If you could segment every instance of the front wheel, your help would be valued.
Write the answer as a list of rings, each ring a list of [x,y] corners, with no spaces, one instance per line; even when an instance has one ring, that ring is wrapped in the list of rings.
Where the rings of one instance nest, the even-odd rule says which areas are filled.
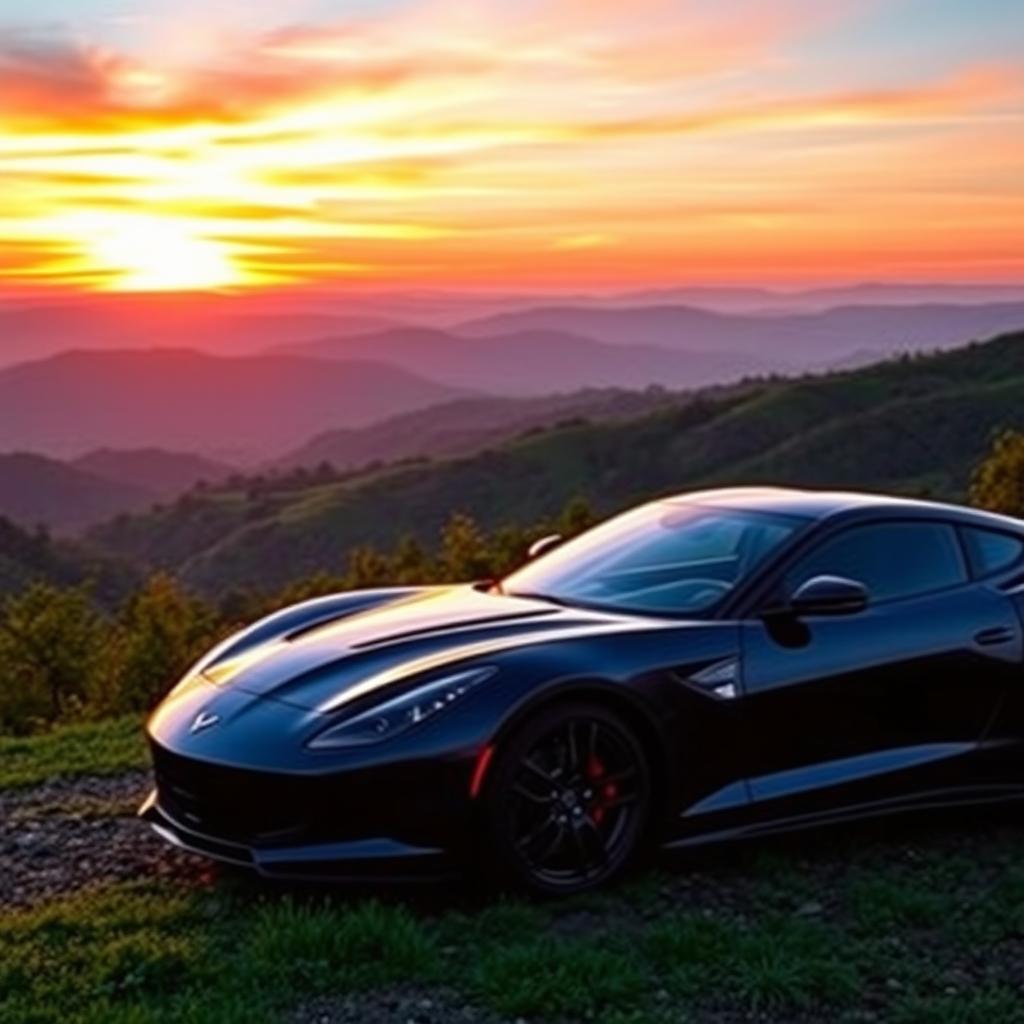
[[[538,893],[567,894],[592,889],[608,880],[625,866],[638,845],[649,813],[651,785],[648,763],[636,733],[619,717],[598,704],[576,703],[553,706],[530,720],[499,750],[484,795],[485,815],[500,874]]]

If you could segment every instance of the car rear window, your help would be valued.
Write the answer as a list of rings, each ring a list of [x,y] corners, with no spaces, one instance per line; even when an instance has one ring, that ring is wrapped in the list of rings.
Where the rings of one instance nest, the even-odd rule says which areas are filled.
[[[987,576],[1012,567],[1024,559],[1024,541],[1009,534],[978,528],[971,527],[963,529],[962,533],[972,575],[978,578]]]

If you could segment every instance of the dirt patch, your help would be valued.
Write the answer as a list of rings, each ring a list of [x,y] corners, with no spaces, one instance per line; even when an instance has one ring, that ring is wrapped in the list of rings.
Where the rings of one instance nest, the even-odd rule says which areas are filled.
[[[203,880],[212,870],[209,862],[169,847],[136,818],[135,811],[151,785],[148,773],[134,772],[119,776],[57,780],[23,790],[0,793],[0,908],[31,906],[60,895],[109,882],[172,876],[192,880]]]

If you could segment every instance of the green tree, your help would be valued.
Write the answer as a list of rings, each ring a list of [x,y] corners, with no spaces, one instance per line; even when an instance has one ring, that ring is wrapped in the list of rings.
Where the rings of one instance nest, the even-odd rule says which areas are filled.
[[[359,546],[350,552],[348,568],[342,589],[355,589],[363,587],[373,587],[383,585],[389,582],[389,568],[388,559],[375,549],[369,546]]]
[[[490,578],[494,572],[492,556],[485,536],[471,517],[460,513],[454,513],[443,530],[440,563],[442,579],[447,582],[463,582]]]
[[[490,560],[494,571],[494,575],[500,578],[524,564],[530,544],[549,530],[545,529],[540,532],[536,530],[529,531],[515,526],[504,526],[495,531],[489,541]]]
[[[218,614],[223,622],[236,624],[239,626],[250,623],[264,616],[267,612],[283,605],[291,588],[286,589],[280,599],[272,598],[261,590],[249,587],[233,587],[224,593],[217,603]]]
[[[98,710],[116,711],[141,710],[151,707],[195,660],[219,638],[224,630],[217,616],[209,605],[184,591],[173,578],[164,573],[152,577],[124,606],[118,621],[118,665],[111,682],[94,695],[94,704]]]
[[[992,511],[1017,516],[1024,515],[1024,434],[1011,430],[1004,430],[996,436],[989,452],[974,468],[969,493],[971,504]]]
[[[599,520],[588,500],[582,496],[577,496],[567,503],[560,514],[556,532],[567,538],[573,537],[595,525]]]
[[[85,587],[63,588],[36,582],[17,595],[7,597],[0,605],[0,724],[6,732],[25,732],[40,724],[52,723],[79,710],[96,681],[105,670],[110,651],[111,626],[96,610]]]
[[[436,579],[437,571],[432,559],[413,536],[404,536],[390,557],[389,577],[392,583],[402,585],[430,583]]]

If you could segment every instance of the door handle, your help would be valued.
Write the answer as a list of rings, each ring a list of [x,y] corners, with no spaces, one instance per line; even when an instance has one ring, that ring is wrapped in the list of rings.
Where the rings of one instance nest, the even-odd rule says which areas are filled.
[[[997,626],[980,630],[974,636],[974,642],[981,646],[992,646],[1004,644],[1013,641],[1016,637],[1016,633],[1011,627],[1001,626]]]

